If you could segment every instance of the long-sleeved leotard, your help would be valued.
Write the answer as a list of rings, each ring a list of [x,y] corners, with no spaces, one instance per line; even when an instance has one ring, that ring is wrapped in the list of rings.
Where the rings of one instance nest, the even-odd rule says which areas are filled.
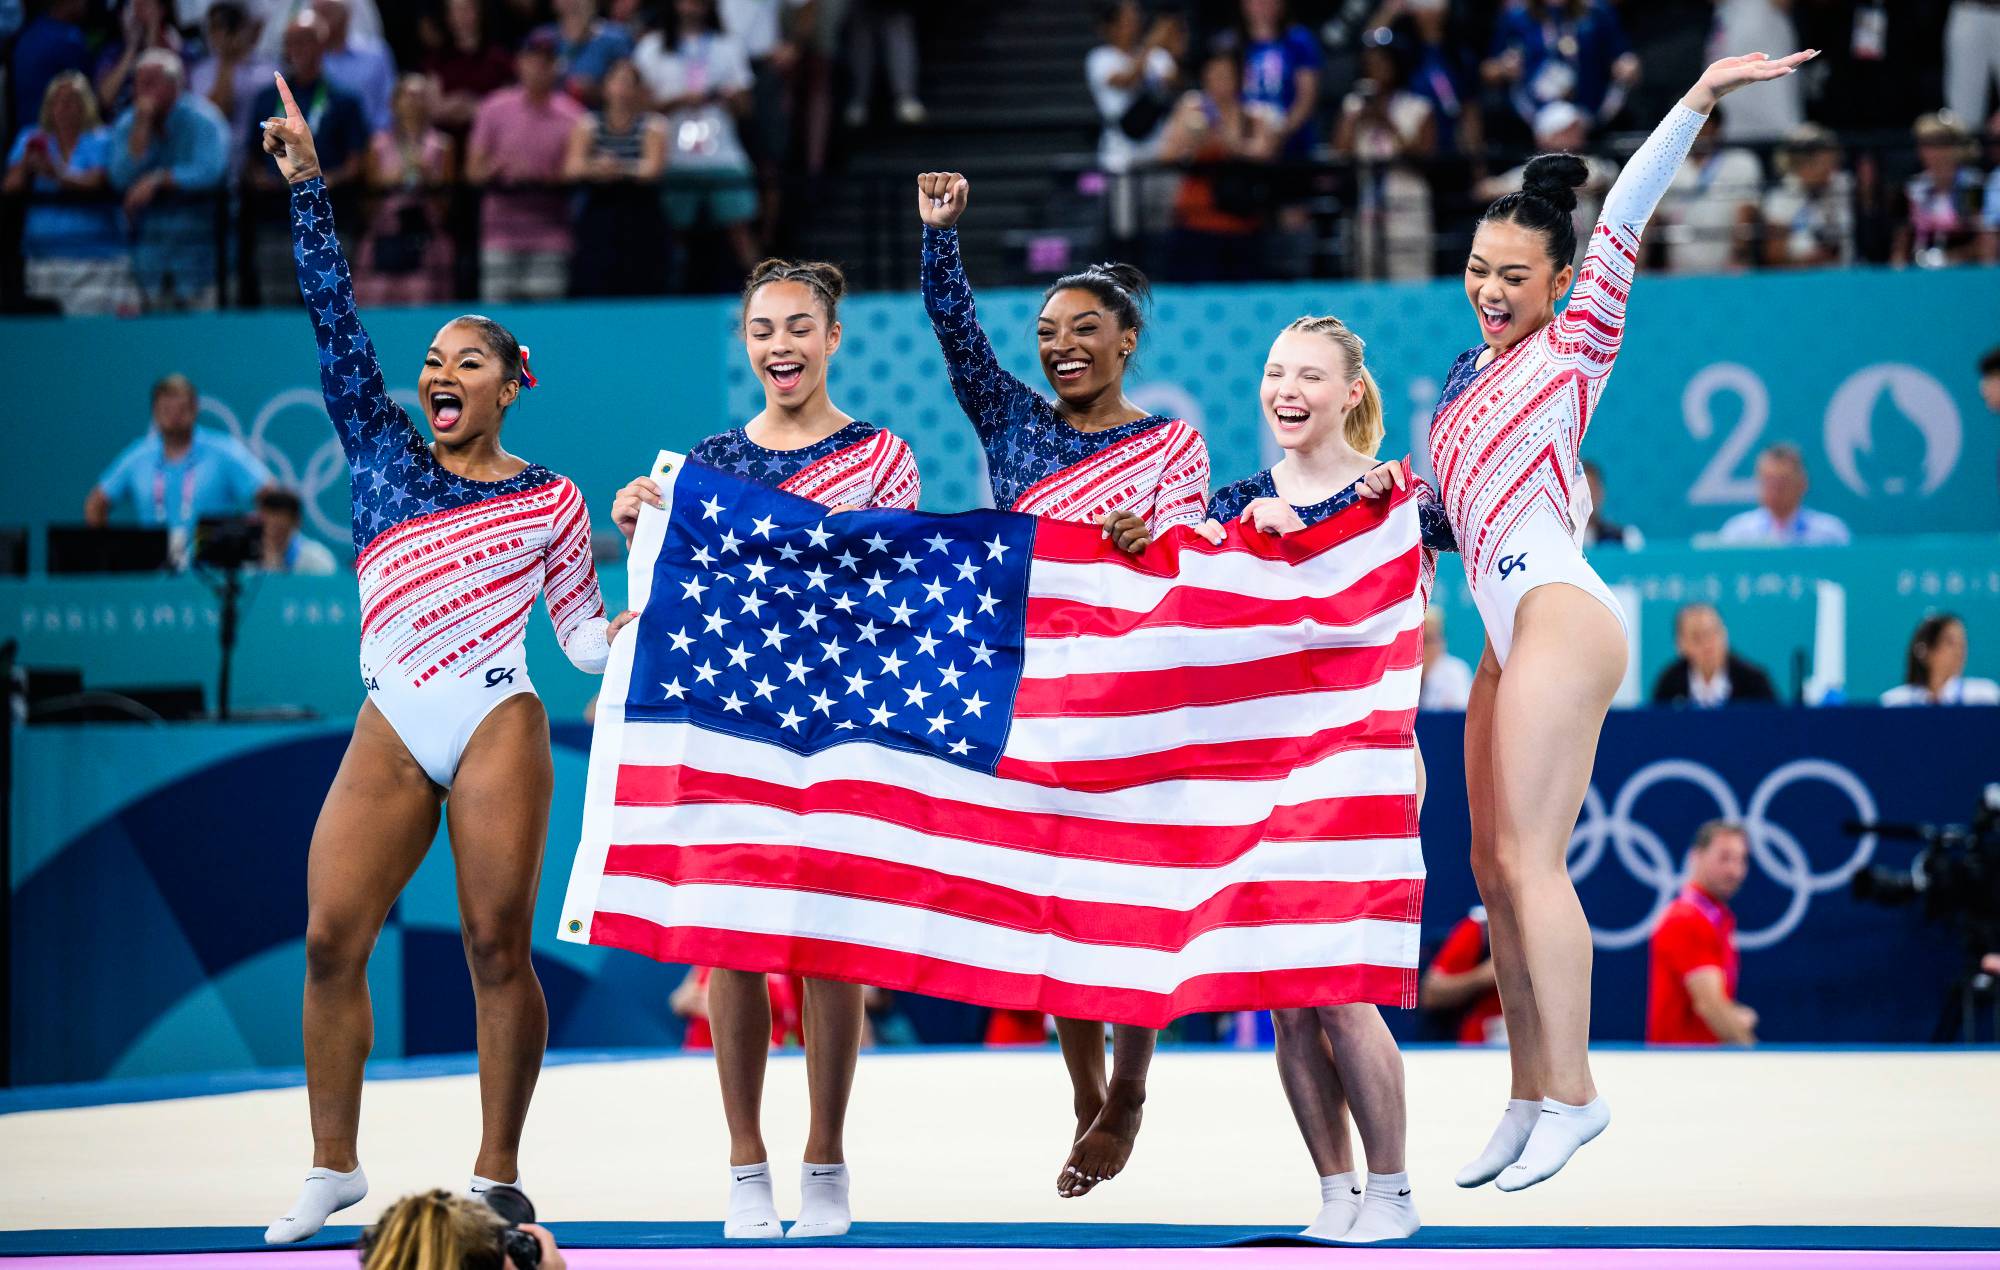
[[[1580,474],[1579,447],[1620,348],[1643,228],[1699,133],[1706,116],[1678,105],[1635,154],[1610,191],[1568,304],[1555,320],[1480,368],[1481,347],[1466,351],[1453,364],[1431,424],[1431,457],[1444,505],[1496,655],[1503,664],[1511,643],[1515,608],[1529,589],[1548,582],[1568,582],[1600,597],[1623,623],[1623,612],[1575,545],[1590,513],[1587,488]]]
[[[362,618],[360,667],[367,692],[433,780],[448,786],[466,742],[489,710],[510,695],[531,691],[523,655],[526,624],[536,596],[544,594],[558,641],[578,668],[601,673],[608,658],[607,623],[591,557],[589,519],[579,489],[566,479],[534,463],[505,481],[483,482],[460,477],[439,464],[407,413],[390,398],[373,347],[356,312],[348,268],[336,237],[325,186],[318,178],[292,186],[292,224],[299,281],[317,339],[324,399],[349,463]]]
[[[1068,423],[1048,400],[1001,367],[976,316],[972,292],[960,257],[957,231],[926,226],[923,236],[922,288],[925,305],[945,357],[953,391],[976,430],[985,451],[996,507],[1070,521],[1095,521],[1113,511],[1138,513],[1155,535],[1176,524],[1197,525],[1204,517],[1209,470],[1206,445],[1199,433],[1183,421],[1155,415],[1099,431],[1085,432]]]
[[[901,438],[872,424],[856,420],[815,444],[793,450],[772,450],[756,444],[741,427],[705,438],[695,446],[688,457],[759,484],[777,488],[828,506],[901,508],[914,510],[920,497],[920,477],[912,450]]]

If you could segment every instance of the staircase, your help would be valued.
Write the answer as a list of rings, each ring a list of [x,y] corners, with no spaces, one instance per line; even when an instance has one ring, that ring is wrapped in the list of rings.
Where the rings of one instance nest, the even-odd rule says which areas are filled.
[[[1078,176],[1094,167],[1099,125],[1084,77],[1084,59],[1096,42],[1092,7],[1075,0],[962,0],[954,5],[925,6],[920,21],[920,94],[929,111],[929,122],[913,127],[894,124],[890,105],[878,95],[869,125],[845,135],[846,160],[811,193],[797,229],[803,252],[842,263],[859,288],[904,289],[916,287],[922,234],[915,207],[915,173],[925,170],[961,170],[973,184],[964,250],[968,272],[979,286],[1029,282],[1049,271],[1029,268],[1028,247],[1043,234],[1070,235],[1086,253],[1102,221],[1101,201],[1078,190]]]

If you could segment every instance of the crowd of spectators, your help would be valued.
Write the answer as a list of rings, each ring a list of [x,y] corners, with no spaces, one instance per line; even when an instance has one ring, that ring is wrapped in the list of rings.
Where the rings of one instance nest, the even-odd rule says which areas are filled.
[[[1661,206],[1652,240],[1658,268],[1684,273],[1826,265],[1866,258],[1926,267],[2000,259],[2000,77],[1995,74],[1995,6],[1976,0],[1883,6],[1776,0],[1284,0],[1142,5],[1128,0],[1099,6],[1102,42],[1085,67],[1103,127],[1099,163],[1140,191],[1119,194],[1113,237],[1158,240],[1165,273],[1200,279],[1300,272],[1305,238],[1335,239],[1347,271],[1364,277],[1419,278],[1450,266],[1443,244],[1461,237],[1481,204],[1519,185],[1518,161],[1534,149],[1588,152],[1593,177],[1576,214],[1585,232],[1628,151],[1708,58],[1730,50],[1822,48],[1805,72],[1725,101]],[[1176,187],[1172,195],[1144,192],[1164,179]],[[1152,165],[1210,165],[1176,174]]]
[[[786,171],[824,166],[836,63],[845,43],[852,63],[845,119],[856,127],[870,122],[878,64],[885,70],[894,119],[910,125],[927,118],[916,84],[915,6],[892,0],[432,0],[378,8],[377,0],[29,0],[25,8],[0,4],[0,65],[5,71],[6,208],[19,216],[24,291],[33,303],[70,313],[187,310],[290,293],[288,225],[283,188],[260,153],[261,120],[277,112],[273,73],[282,70],[308,116],[368,302],[421,302],[475,289],[491,301],[732,286],[778,231]]]

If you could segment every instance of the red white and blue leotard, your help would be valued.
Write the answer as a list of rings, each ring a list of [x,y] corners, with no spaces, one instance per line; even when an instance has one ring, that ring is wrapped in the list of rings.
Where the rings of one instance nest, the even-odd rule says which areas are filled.
[[[1481,367],[1482,347],[1467,351],[1453,366],[1431,424],[1431,457],[1445,508],[1496,658],[1504,665],[1512,641],[1515,609],[1528,590],[1553,581],[1572,584],[1600,598],[1623,623],[1624,613],[1576,545],[1590,512],[1587,487],[1580,474],[1579,447],[1620,348],[1642,230],[1689,150],[1706,117],[1678,105],[1633,157],[1610,191],[1568,304],[1552,322]]]
[[[1176,524],[1197,525],[1204,519],[1210,470],[1204,438],[1184,421],[1154,415],[1100,431],[1084,432],[1066,421],[1048,400],[1001,367],[979,322],[959,251],[957,230],[924,227],[921,291],[943,353],[953,390],[983,444],[996,507],[1062,520],[1093,522],[1114,511],[1138,513],[1155,536]]]
[[[525,666],[524,634],[535,597],[543,594],[559,642],[574,665],[601,673],[608,658],[604,608],[592,563],[588,517],[580,491],[568,480],[534,463],[507,480],[486,483],[458,476],[439,464],[407,413],[390,398],[373,348],[355,309],[348,268],[337,239],[324,183],[317,178],[291,187],[292,224],[299,281],[316,334],[325,402],[349,463],[362,618],[360,670],[368,694],[433,781],[448,787],[472,732],[498,702],[532,689]]]
[[[855,420],[819,442],[793,450],[772,450],[754,443],[742,427],[705,438],[694,447],[688,457],[764,486],[777,488],[827,506],[916,509],[920,493],[920,477],[912,450],[901,438],[870,423]]]

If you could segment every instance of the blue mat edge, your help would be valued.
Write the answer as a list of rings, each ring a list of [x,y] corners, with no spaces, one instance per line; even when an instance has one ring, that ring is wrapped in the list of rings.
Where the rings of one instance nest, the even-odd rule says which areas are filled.
[[[0,1088],[0,1115],[157,1101],[303,1086],[303,1067],[185,1073]],[[1759,1052],[1810,1054],[1959,1055],[1990,1058],[2000,1054],[1999,1045],[1769,1044],[1758,1046]],[[472,1074],[476,1069],[476,1054],[461,1053],[372,1061],[366,1066],[368,1080],[403,1080]],[[544,1058],[544,1067],[667,1059],[710,1062],[710,1054],[672,1049],[632,1048],[552,1050]],[[879,1049],[867,1053],[870,1062],[909,1060],[938,1055],[972,1053],[1031,1055],[1054,1053],[1054,1045],[996,1051],[980,1046],[937,1046]],[[1710,1053],[1711,1047],[1656,1046],[1616,1041],[1592,1045],[1592,1051],[1680,1053],[1693,1048]],[[1269,1052],[1268,1044],[1250,1052],[1234,1045],[1183,1045],[1168,1052],[1193,1053]],[[1448,1042],[1403,1044],[1403,1052],[1434,1050],[1462,1051],[1467,1047]]]
[[[1438,1249],[1682,1249],[1693,1248],[1832,1251],[2000,1251],[2000,1227],[1602,1226],[1563,1227],[1499,1226],[1495,1227],[1433,1227],[1396,1246]],[[859,1223],[848,1237],[822,1242],[847,1247],[1082,1248],[1213,1247],[1320,1243],[1289,1232],[1246,1226],[1055,1223]],[[0,1231],[0,1256],[242,1252],[265,1250],[260,1227],[170,1227]],[[552,1222],[551,1227],[564,1247],[713,1249],[730,1246],[713,1222]],[[359,1236],[359,1226],[332,1227],[293,1248],[350,1248]]]

